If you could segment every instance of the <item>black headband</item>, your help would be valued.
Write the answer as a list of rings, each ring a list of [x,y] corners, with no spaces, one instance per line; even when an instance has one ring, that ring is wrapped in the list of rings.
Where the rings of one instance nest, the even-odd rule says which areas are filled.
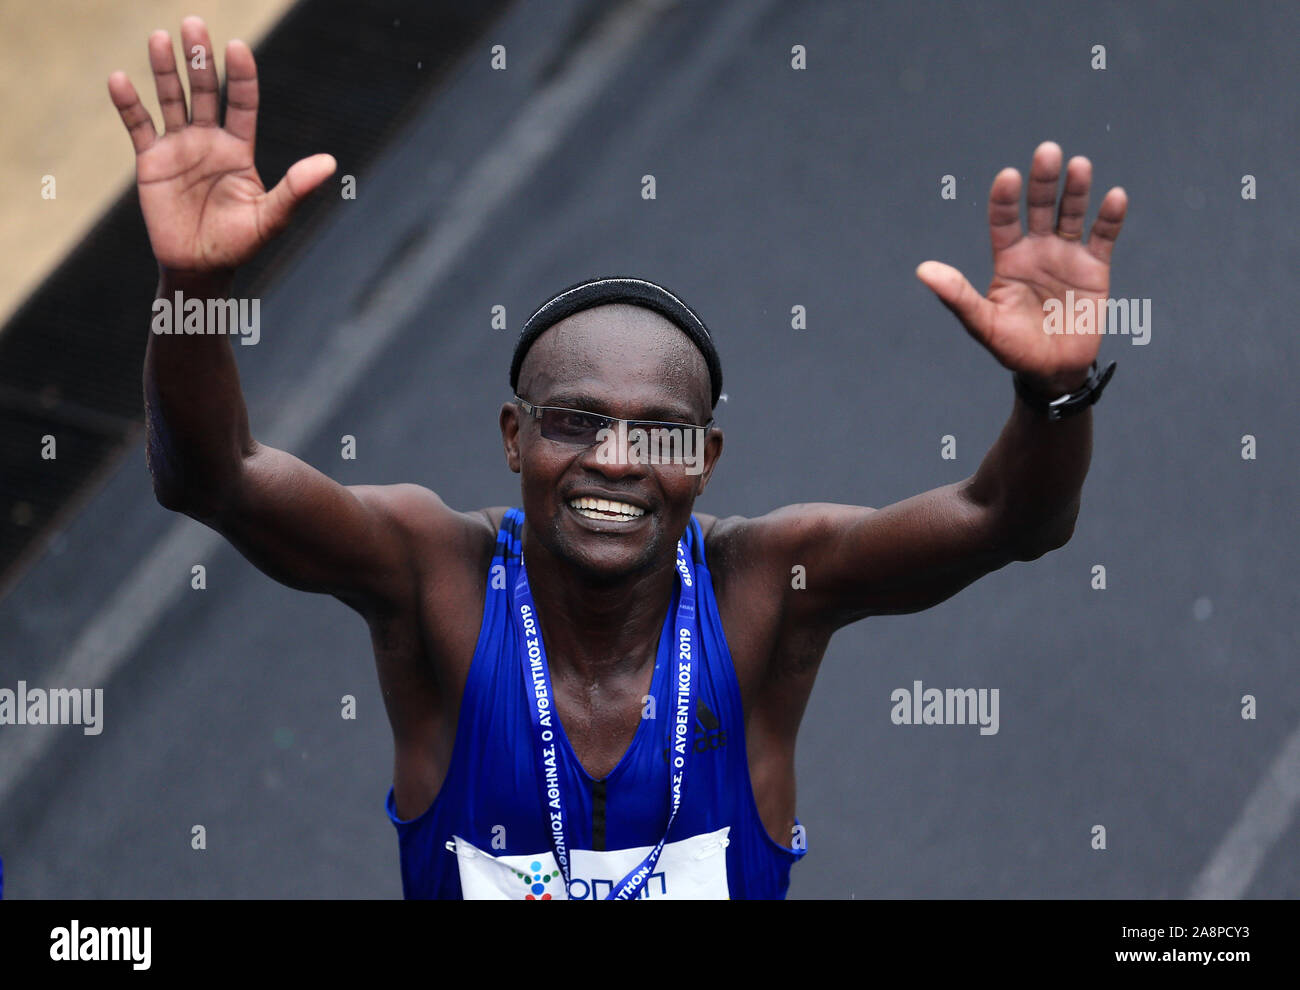
[[[719,358],[707,328],[695,312],[665,288],[647,280],[629,277],[603,277],[578,283],[565,289],[540,306],[524,324],[515,349],[510,371],[510,386],[516,390],[521,366],[530,347],[543,332],[574,313],[597,306],[614,303],[629,303],[651,309],[668,319],[690,337],[705,359],[711,382],[711,406],[716,406],[721,393],[722,376]]]

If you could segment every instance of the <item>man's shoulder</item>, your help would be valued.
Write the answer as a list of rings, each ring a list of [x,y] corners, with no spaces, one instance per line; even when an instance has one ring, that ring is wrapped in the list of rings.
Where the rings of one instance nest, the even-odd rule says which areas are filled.
[[[511,507],[507,506],[495,506],[478,510],[478,512],[486,522],[489,531],[494,541],[497,534],[500,530],[505,516]]]
[[[703,535],[705,557],[715,584],[722,588],[754,590],[752,583],[772,574],[775,565],[787,556],[783,547],[791,530],[791,521],[787,510],[777,510],[759,517],[735,515],[720,517],[699,513],[695,514]]]
[[[385,485],[350,485],[350,491],[368,507],[396,527],[401,534],[416,546],[438,547],[449,553],[436,555],[444,559],[449,555],[474,558],[484,551],[490,554],[498,528],[507,508],[496,507],[467,511],[458,511],[447,505],[437,493],[419,484],[401,483]]]
[[[706,554],[711,564],[715,556],[721,564],[749,559],[752,563],[762,563],[776,557],[798,552],[811,542],[823,538],[848,522],[875,510],[831,503],[799,503],[782,506],[760,516],[750,517],[737,515],[719,517],[696,512],[704,538]]]

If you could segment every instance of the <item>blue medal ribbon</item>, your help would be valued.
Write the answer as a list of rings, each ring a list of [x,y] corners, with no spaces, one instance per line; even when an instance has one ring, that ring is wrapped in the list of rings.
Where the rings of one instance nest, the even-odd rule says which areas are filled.
[[[571,877],[570,852],[559,769],[557,734],[560,730],[545,651],[522,556],[514,593],[513,612],[524,679],[533,701],[530,712],[535,738],[539,785],[543,807],[548,809],[547,831],[565,883],[566,895],[570,893]],[[679,573],[680,594],[675,623],[677,650],[675,673],[676,697],[671,750],[670,813],[665,833],[650,853],[611,890],[606,899],[636,899],[654,869],[685,796],[685,770],[690,752],[690,723],[695,704],[699,640],[696,609],[695,571],[683,540],[678,540],[676,565]]]

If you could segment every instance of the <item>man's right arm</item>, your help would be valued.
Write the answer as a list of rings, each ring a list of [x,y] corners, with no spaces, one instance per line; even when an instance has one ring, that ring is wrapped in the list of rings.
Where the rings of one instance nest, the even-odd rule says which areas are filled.
[[[365,614],[381,606],[395,606],[414,593],[409,527],[443,524],[453,542],[462,525],[434,493],[415,485],[345,487],[287,452],[258,443],[251,434],[230,338],[224,335],[149,335],[144,374],[148,461],[156,497],[167,508],[187,514],[219,531],[264,573],[291,587],[336,595]],[[175,273],[161,271],[158,297],[170,300],[178,290],[187,298],[226,298],[231,278],[225,274]]]
[[[292,455],[257,443],[251,435],[230,339],[226,334],[149,334],[144,379],[149,466],[159,502],[216,528],[262,571],[291,587],[334,594],[365,614],[391,614],[412,604],[419,589],[414,564],[427,565],[431,541],[452,561],[482,536],[482,518],[453,512],[431,492],[413,485],[344,487]],[[227,298],[235,271],[286,225],[297,204],[331,175],[335,166],[329,155],[313,155],[294,164],[281,182],[267,192],[255,170],[253,154],[258,102],[256,66],[247,45],[236,41],[227,46],[227,111],[223,126],[219,120],[219,89],[208,31],[197,17],[182,22],[182,50],[202,49],[208,57],[186,62],[192,91],[188,115],[170,37],[160,30],[149,38],[149,53],[166,131],[160,136],[125,74],[113,73],[108,88],[135,147],[139,200],[160,274],[158,296],[170,302],[178,290],[185,299]]]

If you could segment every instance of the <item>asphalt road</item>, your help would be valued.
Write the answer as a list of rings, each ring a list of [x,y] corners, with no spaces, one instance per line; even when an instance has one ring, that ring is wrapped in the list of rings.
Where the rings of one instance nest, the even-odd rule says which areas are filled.
[[[513,337],[526,316],[557,288],[593,274],[641,274],[674,289],[715,331],[726,379],[726,454],[697,509],[754,516],[791,501],[882,505],[971,474],[1011,411],[1011,380],[913,276],[928,257],[956,264],[978,287],[990,274],[985,202],[992,175],[1009,163],[1023,170],[1040,140],[1093,160],[1100,189],[1123,185],[1131,209],[1113,264],[1112,297],[1151,300],[1151,333],[1146,345],[1112,336],[1102,351],[1120,367],[1096,413],[1093,464],[1072,542],[1033,563],[1012,565],[920,615],[868,620],[833,639],[807,711],[798,748],[798,814],[807,829],[809,855],[793,869],[790,897],[1184,897],[1235,826],[1246,845],[1227,855],[1247,897],[1295,897],[1300,894],[1295,798],[1261,798],[1257,788],[1300,722],[1297,678],[1297,8],[1283,5],[987,4],[982,12],[956,12],[944,4],[672,4],[636,29],[626,51],[585,85],[566,60],[590,35],[563,43],[568,4],[521,3],[491,42],[507,44],[511,68],[495,74],[478,52],[412,121],[313,246],[262,301],[262,342],[238,350],[255,435],[263,424],[297,422],[307,435],[291,449],[345,484],[414,481],[435,489],[453,507],[517,503],[519,480],[504,467],[495,412],[507,395]],[[148,623],[106,685],[104,732],[62,731],[14,791],[0,793],[0,853],[9,897],[400,897],[395,834],[381,807],[391,774],[391,745],[364,627],[348,608],[277,586],[224,544],[201,559],[181,562],[157,585],[157,623]],[[0,686],[43,684],[114,595],[177,525],[153,500],[141,448],[137,447],[0,607]],[[998,688],[1001,727],[981,736],[975,726],[894,726],[890,693],[917,680],[928,686]],[[315,413],[297,415],[295,390],[324,360],[336,371]],[[510,142],[564,122],[534,162]],[[1242,811],[1254,795],[1275,813],[1271,832]],[[0,726],[0,765],[18,733],[56,730]],[[400,316],[370,357],[363,335]],[[408,263],[457,247],[417,278]],[[189,563],[207,566],[207,590],[191,590]],[[140,271],[142,333],[154,274]],[[340,719],[340,697],[357,698],[358,719]],[[791,69],[791,46],[806,45],[807,70]],[[504,305],[509,330],[490,328],[491,307]],[[808,329],[790,328],[791,307],[806,306]],[[340,436],[357,439],[355,461],[340,459]],[[204,825],[208,849],[190,849],[191,827]],[[1283,759],[1280,793],[1300,793]],[[1259,717],[1241,718],[1242,695],[1254,695]],[[1256,437],[1257,458],[1241,458],[1242,435]],[[941,177],[955,177],[957,198],[941,199]],[[941,437],[956,438],[956,459],[940,457]],[[656,199],[641,198],[643,175],[656,177]],[[1255,176],[1257,198],[1242,199],[1242,176]],[[1105,45],[1106,69],[1092,69],[1093,45]],[[1091,587],[1094,564],[1106,567],[1105,590]],[[1106,827],[1106,849],[1093,849],[1094,825]],[[456,198],[479,175],[476,201]]]

